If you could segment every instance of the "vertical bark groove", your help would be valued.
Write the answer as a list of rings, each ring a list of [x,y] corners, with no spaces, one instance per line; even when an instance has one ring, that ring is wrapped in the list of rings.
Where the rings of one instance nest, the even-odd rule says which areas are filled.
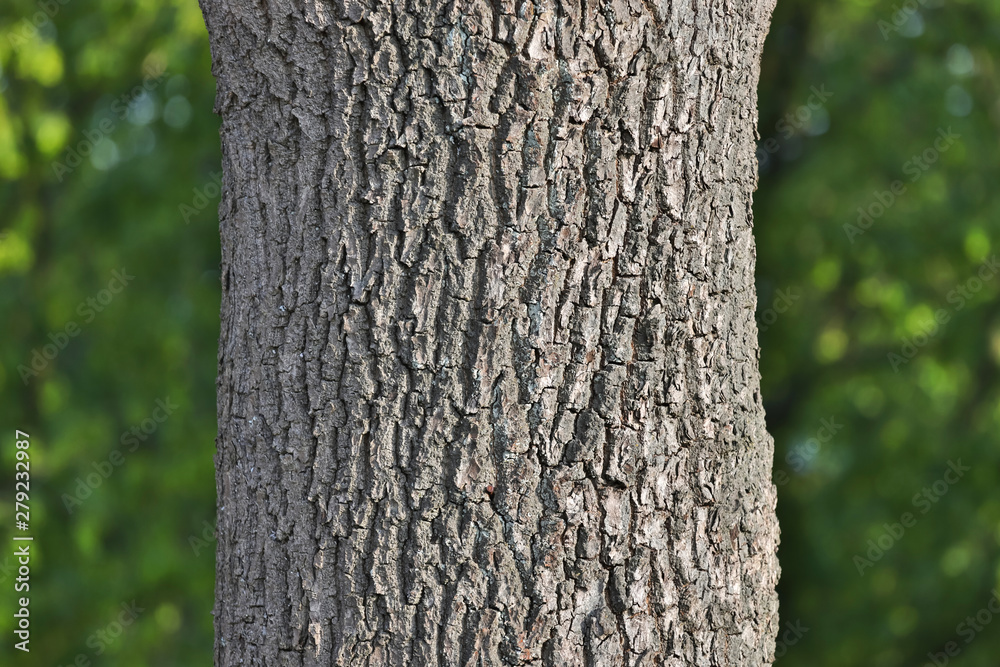
[[[217,665],[332,665],[770,665],[777,627],[775,491],[770,478],[773,445],[765,430],[758,383],[751,197],[757,179],[754,152],[758,66],[772,1],[666,0],[396,0],[383,4],[362,0],[202,0],[212,42],[222,128],[225,191],[220,205],[223,293],[219,364]]]

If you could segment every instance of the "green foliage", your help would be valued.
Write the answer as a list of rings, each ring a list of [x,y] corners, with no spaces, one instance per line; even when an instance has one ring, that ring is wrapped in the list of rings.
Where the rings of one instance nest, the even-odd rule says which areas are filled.
[[[783,565],[781,665],[923,665],[953,642],[961,652],[947,664],[986,667],[1000,648],[1000,633],[974,616],[988,604],[1000,576],[1000,478],[995,432],[1000,424],[1000,278],[991,270],[1000,223],[1000,200],[993,196],[997,175],[999,2],[779,1],[765,53],[761,84],[761,180],[756,202],[763,392],[775,441]],[[82,654],[96,666],[207,664],[212,642],[214,381],[218,330],[217,131],[206,34],[195,2],[47,1],[7,0],[0,9],[0,299],[7,334],[0,355],[0,465],[13,471],[15,427],[32,434],[32,655],[20,664],[67,665]],[[0,637],[13,637],[12,560],[6,547],[0,565]],[[99,635],[133,599],[144,611],[115,638]],[[0,539],[8,544],[14,517],[7,487],[0,508]],[[0,643],[3,664],[15,653],[7,639]],[[870,554],[868,540],[891,547]]]
[[[775,468],[782,533],[781,615],[783,623],[799,621],[809,630],[780,648],[780,665],[893,667],[939,663],[970,667],[993,665],[1000,646],[998,628],[983,622],[1000,574],[999,451],[995,434],[1000,423],[1000,278],[996,244],[1000,236],[1000,200],[996,196],[999,110],[996,51],[1000,6],[996,1],[924,2],[780,0],[765,50],[760,92],[762,141],[775,136],[781,145],[772,155],[763,150],[760,185],[755,200],[763,396],[776,446]],[[776,125],[808,103],[813,86],[833,93],[821,108],[800,112],[800,122]],[[949,470],[949,460],[971,469],[959,477]],[[836,421],[837,429],[821,431],[823,419]],[[949,131],[959,136],[950,144],[937,138]]]
[[[219,167],[217,118],[211,113],[214,93],[205,28],[196,2],[138,1],[8,0],[0,7],[0,209],[5,213],[0,245],[0,310],[5,318],[5,344],[0,350],[0,462],[3,487],[0,493],[0,540],[10,546],[15,427],[31,434],[32,631],[31,655],[12,650],[14,601],[12,548],[4,547],[0,558],[0,664],[69,665],[81,654],[94,665],[141,667],[209,663],[211,652],[215,545],[203,522],[214,520],[215,370],[219,304],[217,194],[212,175]],[[144,611],[115,638],[121,605],[134,602]],[[196,555],[191,544],[205,533],[210,541]],[[177,404],[169,416],[157,402]],[[124,281],[111,283],[114,271],[125,272]],[[37,375],[27,375],[35,350]]]

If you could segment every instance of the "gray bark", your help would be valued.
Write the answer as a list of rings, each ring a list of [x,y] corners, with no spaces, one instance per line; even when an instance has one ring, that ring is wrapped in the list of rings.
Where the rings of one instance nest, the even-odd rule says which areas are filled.
[[[751,197],[756,181],[755,139],[757,67],[773,1],[565,0],[397,0],[387,4],[360,0],[202,0],[211,38],[225,173],[221,218],[223,295],[218,388],[217,666],[770,665],[777,628],[775,490],[770,480],[773,443],[765,431],[758,380]]]

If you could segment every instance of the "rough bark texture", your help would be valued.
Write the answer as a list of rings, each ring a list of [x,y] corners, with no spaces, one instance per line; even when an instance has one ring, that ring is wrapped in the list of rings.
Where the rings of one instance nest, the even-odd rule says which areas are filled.
[[[225,175],[221,213],[223,297],[219,368],[217,665],[441,665],[770,665],[777,627],[775,490],[770,481],[772,443],[765,430],[758,381],[751,198],[756,181],[755,140],[757,67],[773,0],[537,0],[396,0],[388,4],[359,0],[203,0],[218,83]]]

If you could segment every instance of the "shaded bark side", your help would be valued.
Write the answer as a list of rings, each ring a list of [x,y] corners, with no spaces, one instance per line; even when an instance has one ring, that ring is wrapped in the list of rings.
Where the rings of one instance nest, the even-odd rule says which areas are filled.
[[[772,442],[765,430],[758,379],[751,199],[756,182],[755,136],[758,65],[772,2],[612,0],[511,1],[203,0],[217,80],[225,178],[221,214],[223,296],[218,388],[218,494],[217,665],[463,665],[770,665],[777,627],[775,490],[771,482]]]

